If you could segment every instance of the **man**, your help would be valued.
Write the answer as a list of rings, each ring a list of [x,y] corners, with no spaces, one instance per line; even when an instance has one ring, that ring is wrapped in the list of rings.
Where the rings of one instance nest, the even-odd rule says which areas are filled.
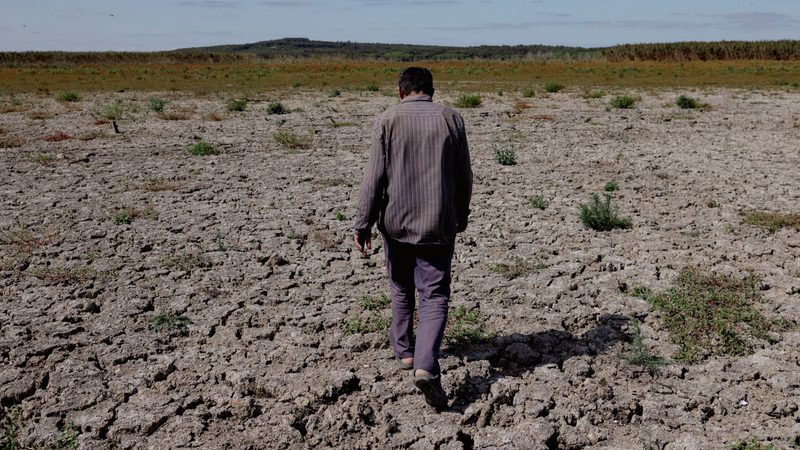
[[[472,189],[472,173],[464,122],[459,113],[448,107],[431,102],[434,92],[432,74],[425,68],[409,67],[399,76],[398,91],[401,103],[388,109],[376,121],[372,136],[371,154],[362,186],[355,226],[355,248],[366,257],[371,249],[371,226],[376,223],[383,236],[392,307],[392,320],[389,333],[390,342],[402,369],[414,369],[414,383],[423,393],[428,404],[439,410],[447,407],[447,397],[441,385],[438,355],[447,320],[451,276],[450,272],[456,233],[466,230]],[[415,288],[419,293],[419,323],[414,337],[413,320],[415,305]]]

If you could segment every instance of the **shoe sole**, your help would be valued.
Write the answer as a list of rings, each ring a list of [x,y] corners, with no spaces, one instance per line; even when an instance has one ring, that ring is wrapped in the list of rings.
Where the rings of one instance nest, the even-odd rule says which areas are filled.
[[[438,410],[441,410],[447,408],[447,399],[443,391],[437,390],[434,382],[426,378],[415,378],[414,383],[417,388],[423,393],[426,403]]]

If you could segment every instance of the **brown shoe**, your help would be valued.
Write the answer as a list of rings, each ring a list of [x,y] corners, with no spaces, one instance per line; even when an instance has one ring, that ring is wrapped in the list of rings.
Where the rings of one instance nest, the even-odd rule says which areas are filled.
[[[406,363],[406,362],[402,360],[406,358],[398,358],[398,363],[401,369],[404,370],[409,370],[413,369],[413,361],[412,359],[412,363]]]
[[[439,375],[414,375],[414,384],[424,395],[426,403],[439,411],[447,408],[448,402],[446,394],[442,387]]]

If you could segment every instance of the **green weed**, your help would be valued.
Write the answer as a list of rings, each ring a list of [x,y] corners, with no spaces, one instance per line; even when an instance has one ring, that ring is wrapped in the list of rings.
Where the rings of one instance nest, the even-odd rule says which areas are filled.
[[[202,140],[190,146],[189,153],[195,156],[200,156],[219,155],[220,151],[211,144]]]
[[[358,317],[351,318],[346,321],[343,327],[344,334],[364,334],[385,331],[389,326],[391,322],[391,319],[383,317],[373,316],[365,319]]]
[[[458,345],[471,344],[481,342],[491,338],[493,334],[486,331],[485,322],[477,310],[469,310],[462,305],[455,308],[451,308],[448,315],[448,319],[444,339],[449,345]]]
[[[151,329],[157,332],[164,330],[171,331],[176,331],[183,335],[188,334],[188,327],[192,322],[190,319],[182,315],[177,314],[171,311],[162,311],[149,320],[149,324]]]
[[[0,435],[0,450],[15,450],[23,448],[18,440],[17,432],[20,427],[21,406],[16,405],[6,409],[2,425],[2,435]]]
[[[509,144],[501,146],[494,146],[494,150],[495,156],[496,161],[502,165],[517,165],[516,152],[514,148]]]
[[[233,112],[240,112],[245,110],[248,102],[247,99],[230,99],[226,104],[227,110]]]
[[[598,194],[593,194],[591,203],[581,205],[580,210],[579,217],[584,226],[599,231],[609,231],[617,228],[624,229],[628,229],[632,225],[630,219],[618,217],[618,209],[612,202],[610,194],[604,194],[605,201],[601,202]]]
[[[767,320],[754,305],[762,301],[758,288],[759,278],[753,275],[742,278],[713,274],[694,268],[687,268],[680,272],[670,289],[660,293],[642,292],[643,296],[660,315],[675,344],[679,346],[676,360],[691,363],[702,360],[707,354],[740,356],[753,352],[755,340],[769,340],[768,331],[777,326]]]
[[[76,450],[78,447],[78,438],[81,433],[79,428],[74,425],[74,423],[70,422],[63,427],[57,440],[54,450]]]
[[[527,88],[522,91],[522,93],[523,97],[527,98],[531,98],[535,96],[535,90],[531,88]]]
[[[311,138],[297,135],[297,134],[289,132],[277,132],[273,134],[274,140],[283,147],[289,149],[307,149],[311,148],[312,144]]]
[[[333,89],[329,94],[329,98],[333,98],[341,96],[341,91],[337,89]]]
[[[359,304],[364,310],[371,311],[385,309],[390,306],[391,302],[390,298],[386,294],[382,293],[376,296],[371,296],[367,295],[363,296],[359,299]]]
[[[339,221],[342,221],[347,220],[347,216],[345,215],[341,212],[337,211],[335,215],[335,219]]]
[[[779,450],[779,448],[772,444],[762,444],[758,441],[756,437],[752,437],[750,441],[743,441],[733,445],[730,450]]]
[[[635,99],[629,96],[617,96],[611,100],[610,105],[611,107],[619,109],[629,109],[633,108],[636,102]]]
[[[693,109],[697,108],[698,104],[695,99],[682,95],[676,100],[677,107],[678,106],[682,109]]]
[[[158,97],[153,96],[148,99],[149,105],[149,109],[154,112],[162,113],[167,102],[163,99]]]
[[[482,105],[482,98],[478,95],[470,95],[466,94],[462,95],[455,101],[454,106],[458,108],[476,108]]]
[[[549,207],[549,202],[541,195],[537,194],[529,198],[529,205],[534,208],[544,210]]]
[[[544,90],[549,93],[556,93],[561,91],[566,87],[562,84],[553,82],[549,82],[544,85]]]
[[[280,115],[292,113],[286,106],[279,102],[272,102],[267,106],[266,111],[268,115]]]
[[[547,266],[541,261],[530,262],[518,256],[513,256],[510,263],[500,263],[492,264],[488,267],[490,271],[501,275],[510,280],[537,272]]]
[[[744,219],[744,223],[767,229],[771,232],[775,232],[783,228],[793,228],[800,231],[800,214],[784,213],[774,213],[762,211],[755,211],[751,212],[743,212]]]
[[[634,334],[631,351],[623,357],[629,364],[641,366],[648,370],[653,375],[657,374],[662,366],[668,364],[667,360],[652,353],[644,344],[642,339],[640,323],[634,319],[631,324],[633,327]]]
[[[618,191],[619,187],[617,183],[613,181],[609,181],[611,182],[607,182],[604,186],[604,191],[607,192],[613,192]]]
[[[76,102],[82,100],[79,94],[73,91],[65,91],[57,94],[57,100],[61,102]]]

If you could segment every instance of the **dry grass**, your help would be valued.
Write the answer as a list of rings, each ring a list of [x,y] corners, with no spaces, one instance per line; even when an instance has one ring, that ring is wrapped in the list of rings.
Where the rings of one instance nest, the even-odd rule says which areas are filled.
[[[18,253],[29,254],[39,248],[50,244],[53,241],[54,235],[38,235],[23,227],[17,227],[6,229],[0,229],[0,245],[9,246]]]
[[[4,126],[0,126],[0,135],[6,134],[10,131],[9,128],[8,128]]]
[[[158,113],[158,117],[163,120],[167,120],[171,121],[176,120],[189,120],[192,116],[192,112],[187,110],[179,110],[173,111]]]
[[[26,143],[22,138],[14,137],[2,137],[0,140],[0,149],[12,148],[16,148],[21,147]]]
[[[800,231],[800,214],[788,213],[776,213],[760,211],[742,213],[745,223],[767,229],[771,232],[775,232],[783,228],[793,228]]]
[[[216,113],[210,113],[205,115],[203,118],[206,121],[212,121],[216,122],[223,121],[227,118],[224,114]]]
[[[5,103],[0,106],[0,113],[24,112],[28,110],[28,107],[17,102],[13,102],[9,103]]]
[[[32,111],[27,114],[27,115],[30,119],[37,120],[44,120],[53,117],[52,113],[48,111],[36,110],[38,111]]]
[[[168,180],[164,178],[159,177],[157,178],[150,178],[142,184],[142,189],[143,189],[149,192],[154,192],[175,190],[180,188],[183,186],[183,182],[175,180]]]
[[[519,100],[515,102],[514,106],[514,110],[517,114],[521,113],[526,110],[531,108],[531,105],[527,102],[520,100]]]
[[[65,133],[61,132],[58,132],[51,135],[47,135],[42,137],[42,140],[49,142],[58,142],[66,140],[73,139],[73,137]]]
[[[328,59],[305,59],[209,64],[186,63],[180,64],[165,62],[160,64],[108,63],[102,68],[69,64],[57,67],[40,67],[33,71],[27,67],[0,67],[0,84],[9,93],[30,92],[70,85],[80,92],[153,91],[220,92],[268,92],[283,89],[309,88],[347,90],[362,90],[364,85],[380,80],[389,84],[408,63],[364,60]],[[577,89],[607,87],[638,88],[700,86],[737,87],[755,88],[781,86],[800,77],[800,65],[777,61],[746,61],[634,62],[589,61],[583,62],[510,60],[506,61],[463,60],[459,61],[421,61],[414,63],[431,68],[436,75],[439,86],[455,90],[468,89],[479,83],[485,91],[501,89],[513,90],[515,86],[543,83],[556,79],[561,83]]]

